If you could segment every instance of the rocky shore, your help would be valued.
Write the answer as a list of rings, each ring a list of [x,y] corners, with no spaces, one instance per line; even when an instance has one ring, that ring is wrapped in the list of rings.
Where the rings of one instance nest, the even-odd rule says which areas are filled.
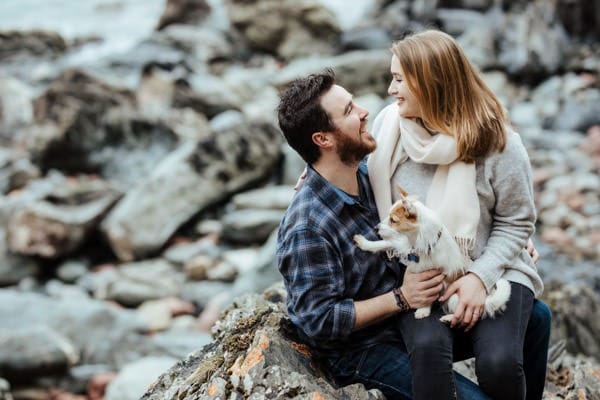
[[[277,127],[275,113],[280,88],[295,78],[330,66],[373,116],[387,103],[389,44],[405,32],[433,25],[455,36],[504,103],[527,148],[533,166],[538,222],[535,243],[542,256],[538,266],[547,288],[543,297],[554,311],[551,359],[546,398],[599,399],[600,366],[600,6],[585,0],[534,1],[518,0],[357,0],[358,16],[347,11],[344,2],[307,0],[167,0],[153,32],[125,52],[105,54],[91,62],[74,64],[75,56],[95,46],[101,37],[66,38],[52,31],[0,31],[0,253],[0,400],[92,400],[241,398],[381,398],[381,394],[359,387],[335,388],[288,330],[275,257],[275,230],[294,192],[292,187],[304,164],[285,144]],[[119,13],[119,2],[101,11]]]

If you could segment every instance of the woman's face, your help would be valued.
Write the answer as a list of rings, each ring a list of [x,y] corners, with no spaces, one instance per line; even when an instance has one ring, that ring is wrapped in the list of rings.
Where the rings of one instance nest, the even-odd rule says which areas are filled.
[[[400,65],[400,62],[396,55],[392,56],[390,71],[392,76],[392,80],[388,89],[388,94],[396,98],[400,116],[406,118],[421,118],[421,112],[419,103],[410,91],[406,83],[403,71]]]

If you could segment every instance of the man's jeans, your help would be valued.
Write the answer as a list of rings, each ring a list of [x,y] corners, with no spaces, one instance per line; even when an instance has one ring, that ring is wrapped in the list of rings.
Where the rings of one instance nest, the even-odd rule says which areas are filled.
[[[411,385],[412,377],[408,356],[402,345],[385,343],[354,352],[350,351],[338,358],[325,360],[325,366],[340,386],[356,383],[363,383],[367,389],[375,388],[380,389],[389,400],[395,399],[412,400],[412,389]],[[549,309],[543,302],[536,300],[534,304],[525,337],[523,366],[527,384],[527,400],[541,400],[545,381],[548,347],[550,335],[551,313]],[[489,399],[477,385],[458,373],[454,373],[459,398],[465,400],[472,400]],[[467,348],[462,354],[456,354],[456,361],[473,356]]]

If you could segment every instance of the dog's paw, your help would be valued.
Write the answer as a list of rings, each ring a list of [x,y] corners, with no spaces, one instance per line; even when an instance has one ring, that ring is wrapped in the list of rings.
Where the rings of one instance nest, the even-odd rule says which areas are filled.
[[[356,234],[358,235],[354,235],[353,240],[355,243],[359,248],[363,248],[365,244],[366,239],[361,235]]]
[[[423,307],[425,308],[420,308],[415,311],[415,318],[418,319],[422,319],[427,317],[430,315],[431,311],[429,307]]]
[[[447,324],[451,323],[453,316],[453,314],[446,314],[440,318],[440,321]]]

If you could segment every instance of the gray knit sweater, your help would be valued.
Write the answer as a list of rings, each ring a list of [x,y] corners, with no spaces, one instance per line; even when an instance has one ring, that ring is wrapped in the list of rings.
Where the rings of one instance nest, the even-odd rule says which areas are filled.
[[[470,253],[473,263],[469,271],[479,275],[489,293],[497,280],[501,277],[513,282],[519,283],[531,289],[537,298],[543,292],[543,284],[534,264],[525,247],[535,228],[536,212],[533,198],[532,173],[528,156],[519,136],[510,134],[504,151],[495,153],[476,162],[476,184],[480,206],[480,217],[474,249]],[[417,163],[409,159],[397,166],[390,182],[394,188],[398,184],[407,192],[424,201],[437,166]],[[373,131],[378,132],[376,128],[376,119]],[[393,196],[399,195],[392,190]],[[394,202],[399,198],[393,197]]]

